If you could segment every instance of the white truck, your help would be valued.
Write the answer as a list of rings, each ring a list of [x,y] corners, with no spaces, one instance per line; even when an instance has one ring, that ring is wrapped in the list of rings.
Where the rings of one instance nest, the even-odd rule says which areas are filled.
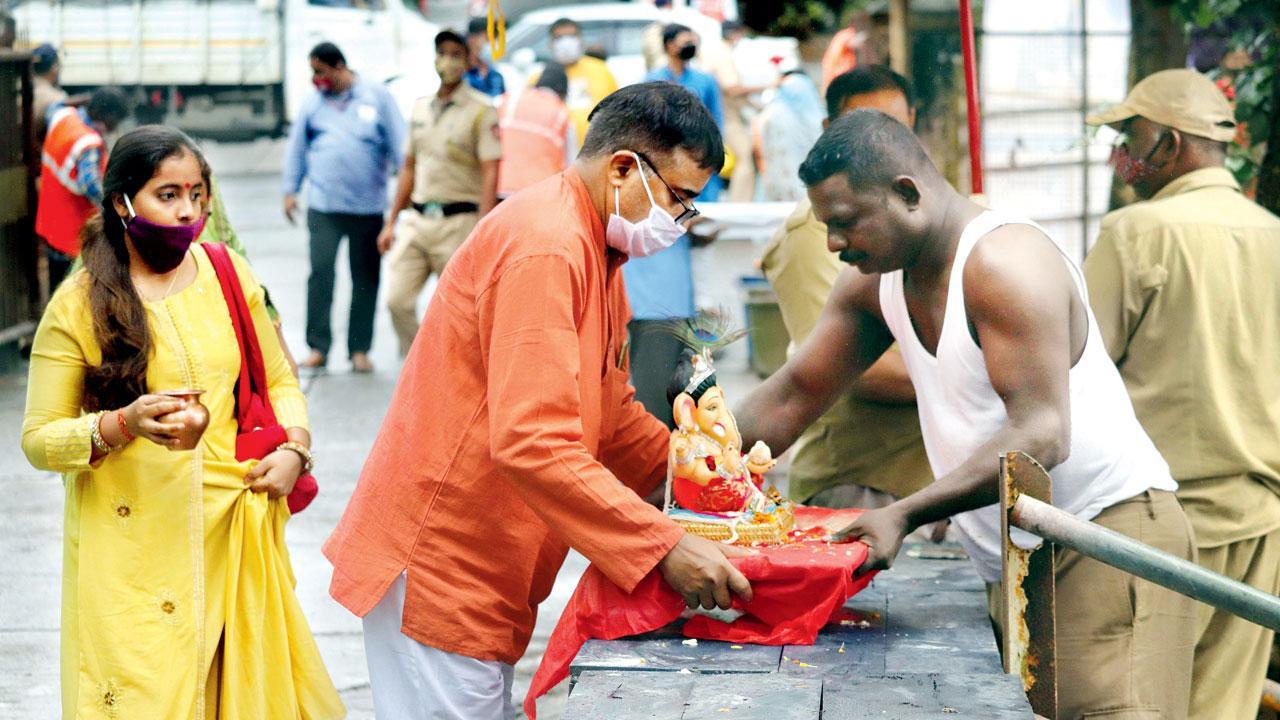
[[[172,124],[195,135],[229,139],[281,134],[312,85],[308,53],[317,42],[332,41],[343,51],[351,68],[365,77],[390,84],[402,107],[435,88],[433,36],[439,29],[424,16],[419,0],[23,0],[10,6],[17,21],[21,47],[31,48],[48,41],[62,52],[61,85],[72,93],[112,84],[132,94],[139,121]]]

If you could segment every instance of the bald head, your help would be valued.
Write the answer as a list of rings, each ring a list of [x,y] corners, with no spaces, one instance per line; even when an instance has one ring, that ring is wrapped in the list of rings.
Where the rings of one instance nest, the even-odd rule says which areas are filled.
[[[807,186],[812,187],[842,172],[852,186],[881,186],[891,184],[896,177],[911,176],[924,185],[944,181],[912,131],[900,122],[879,110],[859,109],[834,120],[813,147],[799,170],[800,178]]]

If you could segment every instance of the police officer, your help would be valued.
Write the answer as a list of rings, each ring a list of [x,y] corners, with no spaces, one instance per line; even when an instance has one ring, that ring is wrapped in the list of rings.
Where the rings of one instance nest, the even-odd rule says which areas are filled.
[[[388,303],[402,356],[407,354],[418,328],[417,298],[432,273],[439,274],[480,218],[496,205],[496,192],[501,152],[497,113],[487,97],[471,88],[464,80],[470,54],[464,37],[446,29],[435,37],[436,69],[442,81],[436,96],[420,98],[412,109],[407,151],[388,218],[377,240],[380,252],[390,252]],[[402,210],[412,207],[397,238],[396,221]]]

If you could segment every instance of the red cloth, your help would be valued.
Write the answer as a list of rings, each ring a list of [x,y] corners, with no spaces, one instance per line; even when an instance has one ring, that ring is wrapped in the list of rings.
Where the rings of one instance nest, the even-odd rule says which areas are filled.
[[[236,388],[237,396],[237,420],[240,431],[236,439],[236,459],[240,461],[264,458],[289,439],[284,428],[277,420],[268,398],[265,365],[248,306],[227,248],[219,243],[205,243],[200,246],[205,250],[218,277],[241,351],[241,369]],[[305,473],[299,477],[287,498],[290,513],[295,515],[307,507],[318,493],[318,483],[311,473]]]
[[[861,543],[831,544],[816,538],[778,547],[758,548],[757,554],[731,561],[751,582],[755,598],[744,605],[735,595],[734,608],[746,614],[728,624],[697,614],[683,625],[683,634],[692,638],[767,645],[812,644],[820,631],[848,599],[867,586],[874,572],[855,579],[852,574],[866,558],[867,548]],[[530,720],[536,720],[536,700],[568,676],[572,661],[588,638],[613,639],[654,631],[675,621],[686,607],[683,600],[655,568],[628,594],[610,581],[593,564],[587,569],[554,630],[523,705]],[[802,533],[819,538],[848,524],[863,511],[796,507],[796,526]]]

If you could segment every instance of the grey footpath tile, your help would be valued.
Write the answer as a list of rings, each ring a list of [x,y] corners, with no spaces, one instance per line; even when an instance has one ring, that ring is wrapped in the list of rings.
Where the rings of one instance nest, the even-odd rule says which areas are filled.
[[[686,670],[696,673],[777,673],[783,648],[779,646],[739,645],[721,642],[701,640],[686,644],[683,638],[656,638],[652,639],[628,639],[613,641],[590,640],[585,644],[571,666],[571,675],[591,670],[675,671]]]
[[[618,671],[589,671],[582,674],[569,697],[562,720],[719,720],[726,717],[735,720],[818,720],[821,706],[822,683],[820,679],[756,674],[702,675],[691,673],[649,673]]]
[[[980,720],[1032,720],[1034,716],[1016,678],[1008,675],[924,674],[906,674],[878,677],[852,677],[840,682],[828,678],[824,684],[822,720],[936,720],[941,717]]]

